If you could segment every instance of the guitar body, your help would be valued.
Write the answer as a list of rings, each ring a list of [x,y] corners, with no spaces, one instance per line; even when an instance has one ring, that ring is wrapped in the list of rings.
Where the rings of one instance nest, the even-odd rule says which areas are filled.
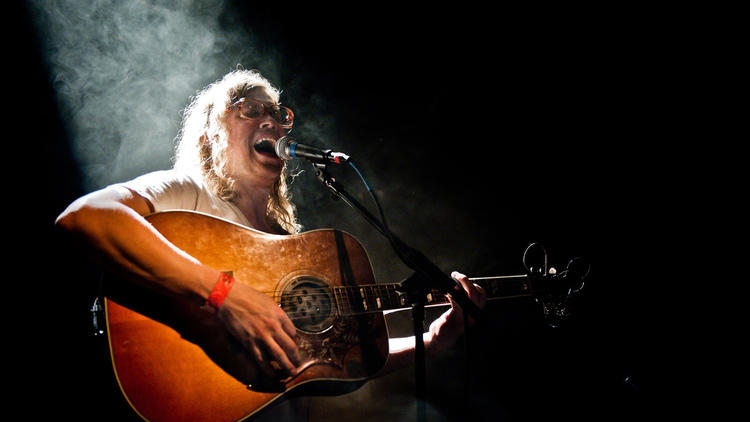
[[[238,283],[245,283],[273,297],[288,314],[297,327],[297,342],[305,361],[296,377],[280,381],[265,379],[252,359],[223,327],[216,315],[191,304],[113,279],[108,284],[105,305],[111,358],[119,385],[128,402],[142,418],[153,422],[194,420],[237,421],[250,417],[283,397],[296,394],[336,394],[354,390],[384,366],[388,355],[388,334],[382,312],[355,314],[342,313],[337,304],[335,288],[375,283],[372,267],[364,249],[351,235],[335,230],[317,230],[289,236],[271,235],[204,214],[186,211],[167,211],[148,216],[147,220],[172,243],[205,264],[222,271],[232,271]]]

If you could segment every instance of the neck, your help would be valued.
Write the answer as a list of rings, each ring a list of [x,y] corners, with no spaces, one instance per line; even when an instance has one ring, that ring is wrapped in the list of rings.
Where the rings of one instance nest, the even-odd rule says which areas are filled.
[[[240,181],[236,183],[237,194],[233,202],[242,212],[253,227],[259,230],[269,232],[271,229],[266,217],[268,203],[272,190],[272,186],[264,186]]]
[[[397,282],[388,284],[379,284],[348,286],[334,286],[335,301],[341,314],[350,315],[389,310],[407,309],[410,305],[407,296],[400,292],[400,286]],[[469,280],[483,287],[487,294],[488,299],[506,299],[532,296],[532,287],[527,275],[504,276],[473,278]],[[425,307],[450,305],[449,301],[444,294],[437,290],[431,290],[427,296]]]

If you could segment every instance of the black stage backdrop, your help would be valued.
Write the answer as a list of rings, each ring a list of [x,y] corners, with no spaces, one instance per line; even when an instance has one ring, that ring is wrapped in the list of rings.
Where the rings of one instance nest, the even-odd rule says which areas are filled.
[[[673,240],[668,224],[668,173],[658,158],[662,147],[655,124],[666,98],[664,58],[652,39],[659,26],[633,12],[626,17],[610,11],[583,15],[581,10],[440,9],[435,7],[414,10],[378,5],[333,9],[263,6],[257,9],[237,1],[222,12],[261,39],[260,52],[273,48],[273,82],[284,89],[283,100],[298,112],[294,136],[301,142],[348,152],[374,187],[395,233],[428,256],[447,273],[455,269],[474,277],[522,273],[521,254],[532,241],[545,245],[552,265],[562,269],[571,257],[584,256],[593,266],[584,291],[574,300],[571,319],[557,330],[546,327],[537,306],[526,300],[490,303],[486,309],[494,325],[477,327],[444,358],[428,362],[429,420],[530,420],[549,417],[638,420],[650,413],[670,381],[670,357],[663,347],[672,341],[655,294],[664,281],[653,271],[670,264],[664,251]],[[57,416],[88,420],[115,420],[134,416],[117,392],[103,343],[91,335],[89,309],[97,272],[55,235],[52,222],[70,201],[89,190],[84,173],[72,153],[73,136],[60,109],[55,77],[47,64],[42,38],[25,9],[13,11],[19,23],[16,66],[11,84],[22,113],[14,124],[30,136],[14,138],[24,165],[16,175],[27,223],[23,237],[14,243],[21,275],[8,280],[8,300],[19,306],[12,323],[22,370],[17,391],[38,404],[24,406],[30,416]],[[332,200],[316,180],[309,164],[301,161],[293,189],[304,228],[335,227],[351,232],[367,247],[379,282],[399,281],[410,274],[379,234],[343,203]],[[408,368],[343,396],[314,399],[310,420],[414,420],[413,373]],[[372,203],[352,170],[336,169],[334,174],[372,211]],[[388,316],[394,334],[409,334],[409,312]],[[232,68],[200,76],[208,83]],[[78,95],[96,96],[94,86]],[[172,137],[152,141],[171,146]],[[165,112],[174,116],[185,103]]]

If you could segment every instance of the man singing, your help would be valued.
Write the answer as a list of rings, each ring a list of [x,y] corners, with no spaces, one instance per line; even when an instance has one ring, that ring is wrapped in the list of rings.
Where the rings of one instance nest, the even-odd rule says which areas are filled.
[[[276,141],[295,123],[292,110],[279,103],[280,92],[256,71],[236,70],[197,93],[186,111],[178,141],[174,169],[149,173],[126,182],[110,186],[77,199],[57,218],[57,226],[71,233],[99,257],[108,270],[116,272],[129,282],[154,292],[212,308],[221,324],[244,348],[245,352],[267,377],[285,378],[295,376],[303,360],[295,340],[296,328],[288,316],[271,297],[251,287],[251,280],[235,280],[217,268],[210,267],[177,247],[155,229],[143,216],[168,209],[192,210],[212,215],[267,233],[284,235],[297,233],[300,229],[288,194],[286,164],[273,152]],[[433,323],[424,337],[426,352],[434,355],[451,346],[463,331],[463,316],[459,308],[453,306]],[[413,359],[414,339],[390,339],[390,352],[383,373],[410,363]],[[485,294],[462,274],[452,274],[476,304],[484,306]],[[295,400],[287,415],[278,420],[303,419],[306,412],[304,400]]]

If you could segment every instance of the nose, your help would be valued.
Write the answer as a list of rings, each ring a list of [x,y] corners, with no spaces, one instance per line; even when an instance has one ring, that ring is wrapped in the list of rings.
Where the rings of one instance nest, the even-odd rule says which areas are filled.
[[[278,122],[268,113],[263,113],[259,126],[260,128],[271,129],[277,129],[278,127]]]

